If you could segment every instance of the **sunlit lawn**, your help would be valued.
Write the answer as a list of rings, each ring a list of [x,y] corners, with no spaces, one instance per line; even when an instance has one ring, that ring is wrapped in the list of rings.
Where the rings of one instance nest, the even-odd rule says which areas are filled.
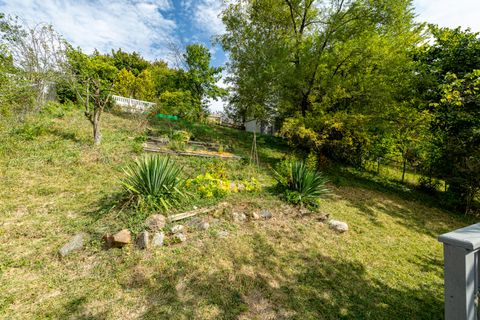
[[[259,150],[262,167],[257,173],[243,162],[228,162],[229,175],[242,177],[256,174],[266,189],[259,194],[239,195],[224,199],[231,206],[207,232],[189,232],[187,243],[165,247],[155,251],[140,251],[133,248],[103,250],[100,238],[106,232],[115,231],[138,220],[128,218],[135,212],[121,210],[117,202],[122,167],[140,154],[145,122],[107,114],[103,118],[103,144],[99,149],[90,146],[90,127],[79,111],[74,111],[61,118],[46,118],[44,131],[34,138],[5,130],[1,134],[0,176],[0,318],[13,319],[75,318],[96,319],[377,319],[438,319],[443,317],[443,297],[442,248],[436,239],[438,234],[469,224],[467,218],[428,205],[418,197],[410,197],[392,192],[372,183],[361,181],[353,175],[332,177],[332,195],[322,203],[321,210],[349,224],[350,232],[337,235],[313,215],[304,216],[269,192],[272,182],[268,165],[280,159],[287,148],[273,138],[259,137]],[[233,145],[235,153],[248,158],[251,137],[233,130],[201,126],[191,130],[204,140],[208,138]],[[85,250],[60,259],[56,251],[74,234],[83,231],[91,236]],[[233,223],[227,218],[231,211],[251,212],[264,208],[272,210],[273,220]],[[189,175],[197,174],[209,168],[213,159],[177,158]],[[219,230],[229,230],[229,237],[218,238]],[[179,210],[187,209],[195,203],[189,203]]]

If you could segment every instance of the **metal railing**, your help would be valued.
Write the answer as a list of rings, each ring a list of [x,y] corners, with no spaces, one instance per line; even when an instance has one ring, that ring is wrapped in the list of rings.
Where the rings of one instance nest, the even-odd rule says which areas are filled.
[[[111,95],[112,99],[114,100],[116,105],[123,107],[128,111],[133,112],[144,112],[151,108],[153,108],[156,104],[156,103],[129,98],[124,97],[115,95]]]

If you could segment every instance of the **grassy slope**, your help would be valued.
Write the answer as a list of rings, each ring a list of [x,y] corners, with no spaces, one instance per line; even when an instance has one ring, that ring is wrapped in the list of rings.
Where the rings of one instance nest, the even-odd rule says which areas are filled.
[[[266,191],[256,195],[237,195],[226,199],[231,205],[230,211],[246,211],[269,207],[274,214],[273,220],[236,224],[223,220],[205,233],[190,233],[187,243],[145,252],[130,248],[103,251],[99,240],[102,234],[136,222],[129,220],[130,213],[116,207],[116,195],[120,190],[118,180],[123,165],[138,155],[142,143],[134,139],[143,134],[143,122],[106,114],[103,119],[104,144],[98,150],[90,145],[90,130],[80,112],[73,112],[62,118],[41,120],[45,131],[31,141],[4,129],[1,133],[0,176],[2,183],[0,187],[0,318],[30,319],[35,318],[77,318],[100,319],[138,318],[207,319],[295,318],[300,319],[399,319],[441,319],[443,310],[442,249],[436,238],[438,234],[467,224],[472,221],[424,204],[411,196],[384,191],[382,186],[366,182],[352,175],[333,178],[332,196],[323,202],[321,210],[349,223],[351,231],[343,235],[337,235],[317,221],[314,216],[302,216]],[[251,136],[230,129],[189,126],[198,139],[211,139],[234,145],[235,153],[248,157]],[[58,248],[72,235],[80,231],[88,232],[92,237],[85,250],[60,260],[56,254]],[[259,137],[260,160],[263,164],[278,160],[287,149],[270,137]],[[178,158],[188,174],[196,174],[212,167],[212,159]],[[250,167],[240,162],[228,162],[227,166],[232,177],[248,177],[254,173]],[[266,186],[273,183],[264,167],[257,174]],[[215,233],[221,229],[230,230],[229,238],[219,239]]]

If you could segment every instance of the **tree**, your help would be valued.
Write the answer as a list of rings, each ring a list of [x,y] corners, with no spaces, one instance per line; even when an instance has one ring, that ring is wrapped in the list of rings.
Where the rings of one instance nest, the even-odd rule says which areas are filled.
[[[334,103],[351,104],[352,101],[358,101],[358,105],[366,108],[366,103],[380,96],[381,89],[388,88],[387,93],[393,90],[387,81],[390,70],[395,71],[405,59],[407,49],[416,44],[419,39],[409,1],[341,1],[286,0],[282,1],[263,0],[259,1],[241,1],[231,4],[223,13],[223,19],[228,32],[220,38],[225,50],[229,51],[231,60],[230,73],[234,75],[231,79],[237,94],[233,102],[242,110],[256,102],[268,109],[276,108],[280,113],[292,115],[299,111],[304,118],[308,112],[315,112],[315,105],[330,104],[331,93],[345,91],[340,101]],[[382,87],[377,89],[379,83]]]
[[[234,92],[229,102],[231,110],[237,111],[240,117],[275,117],[280,124],[292,124],[288,120],[301,118],[298,122],[307,130],[314,130],[316,150],[336,160],[359,166],[368,155],[378,132],[384,130],[390,121],[388,110],[402,102],[407,92],[411,91],[411,79],[413,75],[413,64],[410,53],[421,40],[420,26],[414,22],[411,1],[373,1],[363,0],[347,1],[337,0],[327,1],[299,0],[252,0],[232,2],[222,14],[227,31],[219,40],[230,57],[229,74]],[[291,132],[290,138],[314,145],[303,138],[297,137],[294,128],[290,127],[281,132]]]
[[[139,74],[135,80],[135,97],[142,100],[151,101],[155,99],[155,85],[154,80],[151,73],[147,68]]]
[[[144,59],[139,53],[135,52],[130,53],[122,51],[122,48],[117,50],[112,50],[111,56],[112,56],[114,66],[119,70],[125,69],[131,72],[136,78],[139,74],[150,66],[150,62]]]
[[[72,87],[76,90],[78,98],[83,102],[85,109],[84,113],[86,117],[92,125],[94,145],[99,145],[101,142],[100,119],[103,112],[109,103],[115,81],[118,71],[109,57],[101,55],[97,52],[89,56],[85,54],[79,49],[74,49],[70,46],[67,52],[69,60],[69,64],[71,69],[71,79]]]
[[[183,56],[187,71],[178,73],[180,79],[183,79],[186,90],[190,91],[194,103],[198,104],[205,114],[207,111],[207,104],[208,99],[217,99],[220,97],[225,95],[225,90],[217,86],[216,83],[220,80],[221,76],[222,68],[210,66],[211,55],[207,47],[200,44],[194,44],[186,46],[186,51]],[[196,106],[194,109],[198,109]]]
[[[435,119],[432,126],[434,133],[434,143],[440,152],[434,164],[437,170],[444,178],[449,186],[449,192],[458,198],[455,202],[459,203],[467,213],[480,190],[480,70],[476,69],[460,78],[452,73],[446,74],[446,82],[442,87],[442,97],[439,104],[435,106]]]
[[[193,103],[193,97],[189,91],[164,91],[159,98],[160,111],[167,114],[176,115],[182,118],[190,121],[197,120],[202,111],[201,109],[195,109],[195,106],[199,107],[199,105]]]
[[[0,13],[0,46],[8,52],[9,58],[13,64],[14,68],[9,70],[12,75],[16,78],[17,88],[22,91],[35,91],[35,103],[37,112],[41,108],[46,100],[47,94],[55,86],[53,85],[63,78],[65,74],[64,68],[66,59],[65,52],[67,44],[65,40],[55,31],[51,25],[45,24],[37,24],[32,27],[18,18],[13,18]],[[20,84],[30,86],[30,88],[20,88]]]
[[[155,94],[158,98],[164,91],[174,91],[179,88],[178,81],[177,70],[168,67],[168,63],[161,61],[154,61],[149,69],[150,73],[151,72],[154,83],[155,89]]]
[[[431,37],[431,43],[418,48],[415,53],[417,82],[420,83],[418,96],[423,100],[420,106],[431,114],[432,120],[429,126],[431,146],[425,168],[429,175],[445,180],[448,192],[456,205],[467,211],[471,208],[472,203],[478,193],[480,175],[479,168],[479,141],[480,124],[478,120],[480,116],[479,93],[478,89],[480,73],[477,69],[480,64],[480,40],[479,33],[474,33],[469,30],[442,28],[431,25],[429,29]]]
[[[135,96],[136,86],[136,79],[134,74],[130,71],[124,68],[119,71],[119,72],[116,78],[114,87],[115,87],[116,94],[117,93],[122,96],[127,97],[133,97]]]

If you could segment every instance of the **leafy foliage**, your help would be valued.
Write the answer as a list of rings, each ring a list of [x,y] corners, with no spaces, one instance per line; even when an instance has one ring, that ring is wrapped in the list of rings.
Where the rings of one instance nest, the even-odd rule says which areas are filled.
[[[176,165],[169,157],[162,157],[158,155],[151,155],[142,157],[124,169],[125,177],[121,182],[126,191],[130,194],[140,207],[144,207],[152,209],[165,211],[177,204],[186,196],[182,190],[185,182],[181,177],[181,168]]]
[[[429,144],[423,167],[428,180],[443,179],[447,185],[447,192],[454,206],[467,212],[472,209],[473,202],[480,191],[480,134],[480,71],[476,70],[480,61],[480,39],[478,33],[473,33],[468,30],[441,28],[430,26],[430,30],[434,41],[431,45],[420,48],[416,54],[418,74],[420,78],[422,106],[430,115],[431,119],[428,128],[429,134],[428,138]]]
[[[319,172],[308,167],[307,164],[302,161],[286,161],[281,163],[277,166],[277,170],[274,170],[275,178],[283,192],[287,201],[294,204],[299,204],[314,207],[318,206],[321,197],[329,193],[327,186],[326,188],[327,179]]]
[[[245,191],[247,192],[260,191],[260,183],[253,177],[249,180],[233,181],[219,177],[215,174],[212,174],[207,172],[192,179],[187,180],[186,185],[202,198],[221,198],[226,196],[231,193],[235,193]]]

